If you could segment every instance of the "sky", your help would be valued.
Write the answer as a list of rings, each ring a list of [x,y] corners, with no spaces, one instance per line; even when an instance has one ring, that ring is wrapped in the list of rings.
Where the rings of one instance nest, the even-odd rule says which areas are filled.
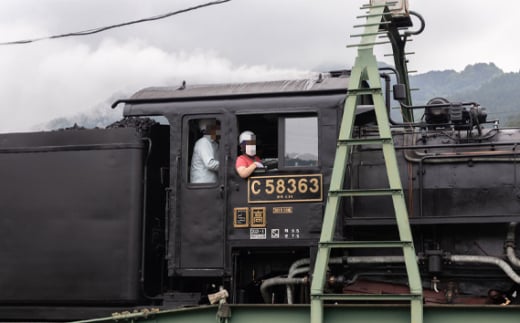
[[[118,98],[127,97],[143,87],[180,85],[184,79],[188,84],[259,81],[309,77],[312,73],[351,67],[357,52],[345,46],[356,42],[349,35],[360,32],[352,26],[363,22],[355,18],[364,13],[359,8],[368,0],[232,0],[222,4],[214,5],[163,19],[110,30],[93,35],[45,40],[22,45],[0,45],[0,133],[38,130],[47,122],[56,118],[71,117],[97,109],[108,110],[111,102]],[[478,1],[472,0],[409,0],[410,10],[420,13],[426,21],[426,29],[406,46],[411,53],[409,69],[422,73],[434,70],[453,69],[461,72],[467,64],[492,62],[507,73],[520,71],[519,41],[511,37],[520,25],[517,15],[520,2],[513,0]],[[1,0],[0,5],[0,43],[81,31],[159,15],[211,2],[206,0]],[[381,47],[376,51],[378,60],[389,62],[390,47]]]

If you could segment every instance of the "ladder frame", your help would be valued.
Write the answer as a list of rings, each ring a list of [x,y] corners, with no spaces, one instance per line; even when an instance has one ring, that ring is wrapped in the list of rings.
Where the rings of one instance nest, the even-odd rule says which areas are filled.
[[[389,300],[410,300],[411,323],[423,323],[423,303],[422,284],[416,257],[406,204],[398,167],[396,154],[389,123],[389,119],[384,100],[376,57],[373,52],[373,46],[380,43],[375,42],[376,37],[381,34],[380,27],[381,23],[388,24],[388,10],[387,5],[363,6],[370,11],[366,16],[365,32],[361,36],[361,41],[358,47],[358,54],[350,76],[349,87],[343,113],[331,180],[311,286],[311,323],[323,323],[323,301],[362,300],[384,301]],[[402,248],[410,292],[404,295],[350,295],[324,294],[324,288],[331,248],[359,248],[389,248]],[[342,196],[379,196],[390,195],[392,199],[400,241],[390,242],[367,242],[333,241],[339,207]],[[342,188],[344,182],[351,146],[374,143],[381,144],[388,178],[389,188],[372,190],[346,190]],[[372,95],[380,139],[352,139],[358,99],[359,95],[366,95],[368,91]],[[362,88],[363,81],[369,81],[370,89]]]

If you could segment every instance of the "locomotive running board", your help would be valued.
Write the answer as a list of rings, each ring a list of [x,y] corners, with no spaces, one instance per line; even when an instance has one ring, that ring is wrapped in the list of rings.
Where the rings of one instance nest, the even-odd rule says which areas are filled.
[[[324,313],[324,302],[338,303],[353,302],[408,302],[410,314],[407,322],[416,323],[423,323],[423,299],[422,284],[416,257],[404,194],[399,173],[395,149],[389,124],[389,118],[386,109],[376,57],[374,56],[373,47],[382,42],[376,42],[376,37],[381,34],[385,34],[393,28],[397,28],[393,23],[389,7],[397,2],[371,1],[371,5],[361,7],[368,10],[368,14],[358,18],[366,18],[366,24],[358,25],[365,28],[364,33],[356,36],[362,36],[358,46],[358,53],[350,77],[333,167],[330,186],[312,278],[311,291],[311,323],[322,323],[326,321]],[[376,294],[366,295],[325,293],[329,260],[332,248],[371,248],[376,250],[382,248],[400,248],[403,255],[410,293],[388,295]],[[342,198],[352,198],[356,196],[391,196],[399,237],[399,241],[333,241],[336,229],[337,218]],[[377,189],[345,189],[345,176],[351,150],[356,145],[377,145],[381,147],[384,158],[389,187]],[[367,139],[353,139],[356,112],[361,96],[368,96],[372,98],[380,136]],[[369,322],[382,322],[385,316],[364,321]],[[351,323],[357,320],[348,318]],[[400,323],[405,321],[399,318]],[[368,84],[369,88],[363,87]]]
[[[462,322],[483,323],[510,323],[517,322],[520,315],[520,306],[512,306],[482,305],[476,306],[437,305],[424,307],[424,323],[458,323]],[[225,317],[217,317],[216,322],[241,323],[267,322],[272,323],[310,323],[309,305],[229,305],[225,312],[229,314]],[[377,306],[365,304],[367,305],[333,305],[324,307],[324,323],[342,323],[346,322],[357,323],[367,322],[388,323],[404,323],[409,322],[409,307],[396,305],[381,305]],[[155,312],[151,310],[124,314],[115,314],[111,317],[82,321],[76,323],[111,323],[115,322],[170,323],[202,323],[215,322],[215,316],[218,311],[218,306],[203,306],[197,307]]]

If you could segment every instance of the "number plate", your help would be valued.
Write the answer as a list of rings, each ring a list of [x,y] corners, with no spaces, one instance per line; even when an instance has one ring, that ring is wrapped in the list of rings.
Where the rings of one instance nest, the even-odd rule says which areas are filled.
[[[323,200],[322,179],[322,174],[311,174],[309,175],[270,176],[257,176],[248,178],[248,203],[254,203],[289,202],[320,202]]]

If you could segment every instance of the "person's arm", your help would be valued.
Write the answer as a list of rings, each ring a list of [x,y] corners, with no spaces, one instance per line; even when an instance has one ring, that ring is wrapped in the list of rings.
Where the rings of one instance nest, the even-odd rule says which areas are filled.
[[[252,163],[252,164],[246,167],[247,166],[240,166],[236,167],[236,170],[240,177],[246,179],[244,178],[248,178],[254,171],[257,167],[257,165],[256,163]]]
[[[254,171],[258,168],[263,168],[263,166],[260,159],[256,155],[254,159],[255,160],[253,163],[248,166],[243,155],[238,157],[235,166],[236,170],[240,177],[245,179],[246,178],[252,175]]]

